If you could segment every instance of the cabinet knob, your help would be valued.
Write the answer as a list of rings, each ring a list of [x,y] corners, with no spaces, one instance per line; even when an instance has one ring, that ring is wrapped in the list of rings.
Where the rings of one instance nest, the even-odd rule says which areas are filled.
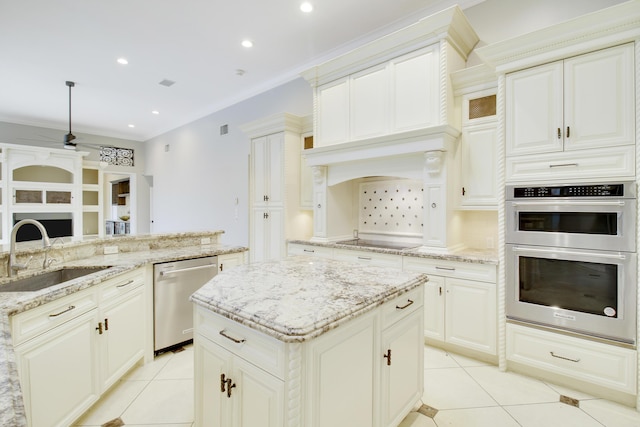
[[[103,331],[102,322],[99,322],[97,327],[95,329],[100,333],[98,334],[103,334]]]
[[[230,398],[231,396],[232,388],[236,388],[236,384],[231,382],[233,381],[231,379],[227,379],[226,383],[227,387],[227,397]]]
[[[569,138],[570,138],[570,128],[571,127],[567,126],[566,133],[566,137]]]
[[[557,138],[560,139],[561,139],[562,135],[561,134],[561,128],[557,128]]]
[[[386,354],[383,355],[383,357],[387,359],[387,366],[390,366],[391,364],[391,351],[392,350],[388,349]]]
[[[464,186],[463,188],[462,186],[462,196],[465,196],[466,191]]]
[[[432,208],[436,208],[437,206],[437,204],[436,203],[432,203],[431,206]]]
[[[219,271],[223,271],[223,263],[220,263],[219,267]]]

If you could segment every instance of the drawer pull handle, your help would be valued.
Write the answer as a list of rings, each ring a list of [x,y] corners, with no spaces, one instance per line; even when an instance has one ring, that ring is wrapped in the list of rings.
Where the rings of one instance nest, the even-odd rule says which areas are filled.
[[[577,163],[565,163],[563,164],[549,164],[549,168],[564,167],[577,167],[580,165]]]
[[[373,258],[369,257],[358,256],[358,259],[362,260],[366,260],[369,261]]]
[[[313,253],[316,251],[309,249],[305,249],[302,251],[309,253]]]
[[[580,361],[580,358],[574,359],[557,355],[552,351],[550,351],[551,356],[557,358],[577,363],[578,362]]]
[[[445,267],[435,266],[436,270],[454,271],[455,271],[455,268],[453,267]]]
[[[410,299],[408,299],[408,303],[403,306],[400,306],[396,305],[396,309],[400,310],[404,310],[405,309],[414,303],[414,301]]]
[[[127,286],[135,282],[133,281],[135,280],[129,280],[129,281],[123,284],[115,286],[118,288],[126,287]]]
[[[76,308],[74,305],[72,305],[67,308],[67,309],[62,311],[58,313],[52,314],[49,315],[50,318],[54,318],[59,316],[63,314],[71,311]]]
[[[237,339],[228,335],[225,331],[226,330],[222,330],[218,333],[224,337],[238,344],[243,343],[247,340],[244,339]]]

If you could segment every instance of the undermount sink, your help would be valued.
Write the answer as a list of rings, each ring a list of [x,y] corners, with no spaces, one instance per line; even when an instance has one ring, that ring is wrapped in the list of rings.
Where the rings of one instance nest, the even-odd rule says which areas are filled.
[[[32,292],[41,290],[53,286],[81,277],[104,270],[110,267],[69,267],[51,271],[33,276],[20,279],[1,285],[0,286],[0,292]]]

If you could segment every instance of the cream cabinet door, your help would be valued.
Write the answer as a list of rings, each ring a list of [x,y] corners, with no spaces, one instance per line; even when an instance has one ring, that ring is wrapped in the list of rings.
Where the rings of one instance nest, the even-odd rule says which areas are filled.
[[[607,49],[565,60],[564,65],[564,76],[565,84],[564,99],[565,105],[564,122],[565,150],[571,150],[633,144],[635,140],[634,52],[632,43],[621,46]]]
[[[252,238],[250,243],[251,249],[250,254],[252,262],[275,260],[281,259],[285,253],[284,224],[284,212],[282,208],[264,209],[261,208],[253,210],[253,225]]]
[[[384,359],[382,364],[381,379],[381,426],[390,427],[397,426],[421,397],[424,389],[424,376],[415,374],[424,371],[424,340],[422,326],[423,310],[418,310],[383,331],[382,338],[382,355]]]
[[[429,280],[424,286],[424,334],[425,338],[442,342],[445,340],[445,324],[444,319],[445,297],[445,279],[442,277],[429,275]]]
[[[96,401],[99,396],[97,335],[96,327],[98,323],[97,309],[93,309],[15,348],[17,362],[28,422],[31,427],[67,427]]]
[[[284,133],[277,133],[270,135],[253,139],[252,142],[252,153],[251,162],[253,178],[251,182],[252,186],[252,191],[253,205],[258,206],[283,204],[284,188]]]
[[[446,286],[445,331],[447,342],[491,354],[496,354],[497,342],[497,321],[496,284],[451,278],[447,278]]]
[[[497,139],[497,124],[495,122],[482,125],[467,126],[463,129],[461,143],[461,175],[460,206],[466,208],[492,208],[497,209],[497,198],[498,194],[497,181],[497,155],[496,151]]]
[[[317,88],[316,92],[317,112],[317,138],[314,144],[319,147],[337,144],[348,141],[349,135],[350,110],[349,105],[349,78],[346,77]]]
[[[368,69],[351,77],[350,88],[351,92],[350,101],[350,115],[351,119],[350,132],[350,140],[356,140],[388,134],[389,112],[389,72],[386,66],[382,65]]]
[[[439,50],[436,45],[396,58],[390,62],[391,72],[391,84],[392,128],[393,132],[397,132],[439,125],[440,121],[440,91]]]
[[[195,427],[231,427],[230,420],[230,411],[226,403],[229,399],[226,394],[226,374],[224,380],[221,376],[230,370],[230,361],[231,353],[198,334],[194,338],[194,362],[196,375],[194,380],[195,384]],[[224,383],[225,391],[221,390]]]
[[[236,253],[232,253],[228,254],[218,255],[218,270],[221,272],[243,264],[245,263],[245,252],[238,252]]]
[[[252,427],[256,426],[273,427],[279,427],[284,425],[284,382],[272,375],[239,357],[234,357],[233,362],[233,371],[231,379],[235,385],[231,392],[231,397],[227,399],[233,404],[232,419],[228,427]]]
[[[506,78],[506,154],[508,156],[559,151],[563,150],[562,130],[563,126],[563,63],[560,61],[508,74]]]
[[[145,311],[144,286],[140,286],[118,297],[106,302],[103,307],[101,304],[101,316],[99,320],[102,324],[103,331],[100,336],[102,369],[102,389],[106,390],[127,372],[144,354],[145,335],[148,331],[146,326]]]

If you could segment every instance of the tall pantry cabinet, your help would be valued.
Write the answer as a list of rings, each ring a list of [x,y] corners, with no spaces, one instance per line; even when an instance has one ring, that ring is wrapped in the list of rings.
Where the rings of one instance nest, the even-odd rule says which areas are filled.
[[[277,260],[286,256],[286,239],[304,239],[309,237],[312,222],[309,212],[301,209],[300,192],[301,136],[303,132],[303,118],[291,114],[283,113],[243,125],[240,129],[249,136],[251,145],[249,173],[250,187],[250,228],[249,245],[250,262]]]

